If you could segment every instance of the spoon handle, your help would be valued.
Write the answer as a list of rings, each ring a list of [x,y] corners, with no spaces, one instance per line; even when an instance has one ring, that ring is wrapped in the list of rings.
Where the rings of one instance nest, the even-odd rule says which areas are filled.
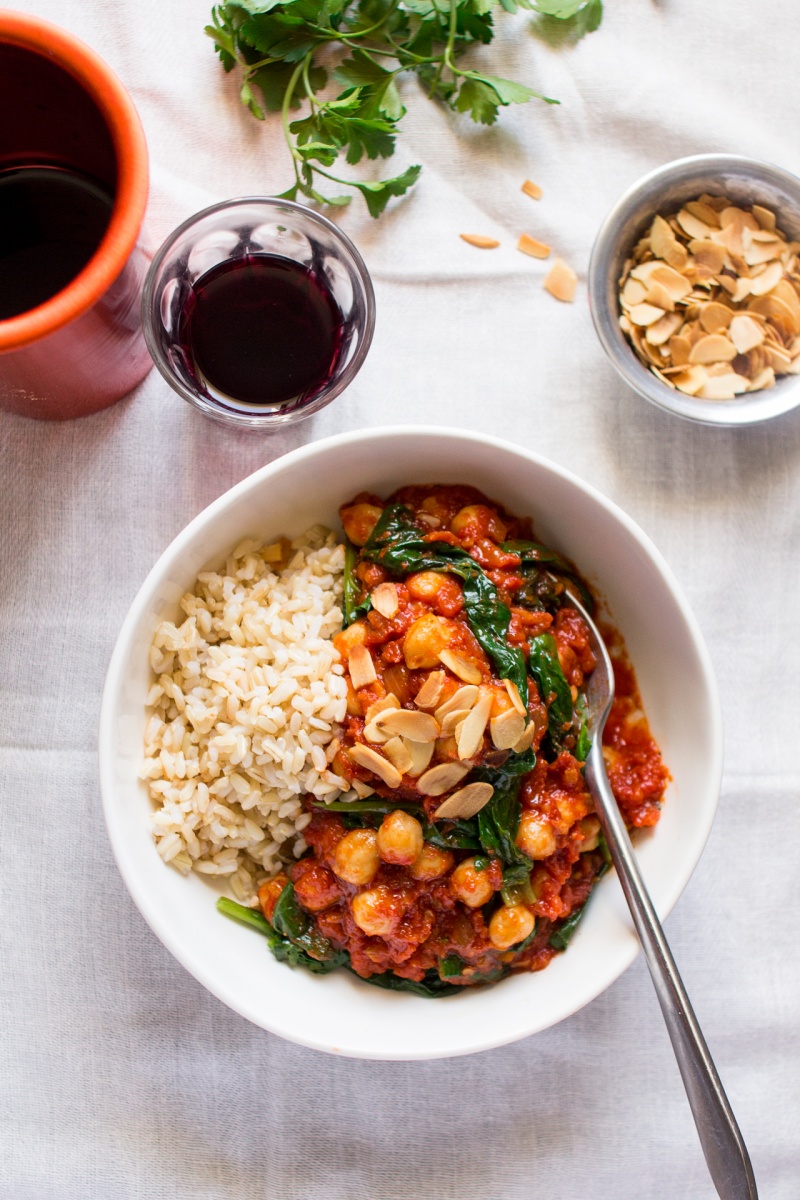
[[[586,780],[596,801],[598,816],[644,952],[677,1060],[710,1174],[721,1200],[757,1200],[756,1182],[747,1150],[637,864],[629,837],[609,784],[598,737],[592,747],[585,765]]]

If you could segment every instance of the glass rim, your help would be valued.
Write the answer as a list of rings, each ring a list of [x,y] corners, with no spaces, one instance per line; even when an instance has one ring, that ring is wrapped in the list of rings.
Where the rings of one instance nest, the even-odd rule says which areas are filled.
[[[312,416],[333,401],[352,381],[360,369],[372,342],[376,308],[373,284],[362,255],[348,235],[327,217],[303,204],[278,197],[251,195],[237,197],[217,202],[191,215],[171,231],[154,255],[142,287],[142,326],[146,346],[156,368],[173,390],[208,417],[220,423],[245,430],[264,431],[293,424]],[[157,335],[157,318],[154,311],[157,278],[169,253],[182,236],[208,217],[249,205],[258,205],[273,209],[291,210],[330,233],[351,257],[364,294],[365,308],[363,332],[355,353],[338,378],[321,388],[317,395],[304,407],[270,413],[259,412],[250,414],[233,409],[225,410],[186,386],[172,369],[162,352]]]

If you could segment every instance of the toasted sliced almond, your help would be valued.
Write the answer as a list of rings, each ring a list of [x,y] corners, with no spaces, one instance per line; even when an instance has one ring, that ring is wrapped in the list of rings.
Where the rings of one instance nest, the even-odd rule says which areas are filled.
[[[621,297],[623,304],[629,307],[643,302],[647,294],[647,287],[639,279],[629,278],[624,285],[621,293]]]
[[[763,296],[770,292],[780,281],[783,277],[783,268],[781,262],[771,262],[759,276],[751,281],[750,294],[754,296]]]
[[[454,762],[438,763],[423,773],[418,780],[417,787],[424,795],[437,796],[442,795],[458,784],[472,768],[468,764]]]
[[[524,233],[520,237],[517,246],[518,250],[530,256],[540,259],[546,259],[551,254],[551,247]]]
[[[650,232],[650,236],[653,254],[658,258],[662,259],[672,267],[679,271],[685,267],[688,260],[688,251],[677,239],[671,227],[661,216],[657,215],[653,221]]]
[[[748,391],[753,391],[766,389],[775,385],[775,373],[773,367],[767,366],[762,369],[750,382]]]
[[[707,373],[704,367],[700,366],[688,366],[683,375],[673,375],[672,378],[676,388],[688,395],[697,395],[705,382],[707,378]]]
[[[776,217],[774,213],[760,205],[753,205],[751,209],[752,214],[758,223],[761,229],[769,231],[774,231],[776,227]]]
[[[460,727],[457,736],[457,742],[459,759],[464,760],[472,758],[478,751],[481,746],[491,710],[493,699],[491,692],[487,690],[481,696]]]
[[[441,737],[446,738],[446,737],[455,736],[459,726],[468,716],[471,709],[458,709],[448,713],[444,718],[441,725]]]
[[[371,795],[374,795],[374,789],[362,781],[353,779],[352,783],[352,787],[360,799],[365,799]]]
[[[504,750],[511,749],[520,739],[525,730],[526,720],[524,716],[515,710],[511,709],[490,720],[490,732],[493,744],[497,749]]]
[[[735,304],[740,304],[750,295],[751,285],[753,281],[748,277],[742,277],[736,279],[734,290],[731,294],[731,298]]]
[[[693,364],[704,364],[722,361],[729,361],[733,359],[737,352],[736,348],[729,338],[722,334],[709,334],[701,338],[692,348],[689,357],[689,362]]]
[[[469,660],[445,647],[438,655],[440,662],[458,678],[468,684],[475,685],[481,682],[482,674],[479,668],[473,661]]]
[[[704,330],[708,333],[714,333],[727,328],[733,316],[733,311],[728,305],[715,301],[709,301],[702,306],[699,319]]]
[[[714,229],[701,220],[686,208],[682,208],[676,215],[677,222],[681,228],[691,239],[704,240],[709,239]]]
[[[785,278],[780,280],[776,286],[772,289],[771,295],[783,301],[793,313],[797,321],[800,322],[800,300],[797,292],[794,286]]]
[[[369,650],[364,644],[356,644],[351,650],[348,659],[348,667],[353,687],[356,690],[378,681],[373,660]]]
[[[800,324],[792,310],[785,302],[776,295],[770,294],[756,297],[748,304],[748,310],[752,313],[759,313],[763,315],[783,333],[794,336],[800,333]]]
[[[435,711],[435,719],[441,723],[448,713],[461,709],[469,710],[476,704],[480,694],[479,688],[474,685],[468,685],[458,689],[441,705]]]
[[[488,249],[499,247],[500,243],[497,239],[479,234],[474,234],[460,233],[460,238],[469,244],[477,248]]]
[[[667,342],[683,323],[683,317],[675,313],[666,313],[661,319],[655,322],[647,328],[646,340],[650,345],[661,346]]]
[[[398,736],[387,741],[383,747],[383,752],[398,771],[402,774],[407,774],[414,764],[414,760],[404,739]]]
[[[431,743],[419,743],[404,739],[405,744],[412,760],[412,765],[404,772],[411,777],[415,778],[422,774],[429,766],[434,752],[435,744]]]
[[[402,776],[395,766],[377,752],[369,747],[356,743],[348,749],[347,753],[354,762],[375,774],[390,788],[394,789],[398,787],[402,780]]]
[[[692,240],[688,246],[694,258],[695,267],[699,265],[708,269],[712,275],[718,275],[724,265],[726,256],[724,247],[714,241],[706,239]]]
[[[671,294],[668,289],[651,277],[651,282],[645,299],[645,303],[661,309],[667,312],[672,312],[675,307],[675,302]]]
[[[776,238],[771,241],[752,241],[750,245],[745,248],[743,256],[746,263],[751,267],[771,262],[779,258],[784,248],[784,243]]]
[[[643,327],[650,325],[661,319],[664,315],[665,310],[650,304],[644,303],[632,307],[629,311],[629,318],[636,325]]]
[[[527,718],[527,710],[521,696],[518,688],[515,682],[509,678],[505,678],[503,682],[513,706],[517,712]]]
[[[440,701],[446,678],[445,671],[438,670],[431,673],[426,680],[415,697],[415,704],[420,708],[435,708]]]
[[[435,811],[433,815],[434,820],[453,819],[467,819],[473,816],[485,806],[491,798],[494,792],[493,786],[485,782],[473,782],[450,795]]]
[[[755,217],[751,214],[735,206],[728,206],[720,212],[720,222],[723,227],[732,225],[741,229],[747,228],[754,229],[759,229],[759,224]]]
[[[765,345],[765,351],[768,365],[772,367],[775,372],[779,374],[788,372],[791,362],[791,357],[784,350],[772,345]]]
[[[405,709],[386,710],[377,716],[375,723],[386,733],[409,738],[414,741],[423,743],[434,742],[439,735],[440,729],[439,723],[428,713]]]
[[[373,608],[385,618],[390,619],[396,615],[399,607],[398,593],[396,585],[390,582],[385,582],[378,585],[370,594],[370,598]]]
[[[687,202],[684,206],[685,210],[709,227],[716,229],[720,228],[720,221],[718,213],[714,208],[701,200]]]
[[[762,343],[764,339],[764,332],[760,325],[749,316],[745,314],[736,314],[731,321],[728,332],[730,338],[739,353],[743,354]]]
[[[642,283],[648,288],[654,275],[665,267],[665,263],[657,259],[644,262],[637,265],[630,270],[630,277]]]
[[[512,748],[515,753],[521,754],[528,750],[532,745],[535,735],[536,729],[533,722],[529,722],[518,742]]]
[[[574,300],[577,283],[577,274],[562,259],[556,258],[544,281],[544,288],[559,301],[568,303]]]
[[[399,701],[394,694],[389,693],[369,706],[364,716],[365,723],[368,724],[374,721],[379,714],[389,709],[396,709],[400,707]]]
[[[532,199],[539,200],[542,195],[542,191],[541,187],[530,180],[525,180],[522,186],[521,190]]]
[[[678,366],[688,363],[690,350],[692,344],[688,337],[679,334],[671,338],[669,342],[669,347],[673,363]]]
[[[664,263],[659,263],[650,276],[650,284],[660,284],[665,288],[675,302],[683,299],[692,290],[689,281],[680,273]]]
[[[368,742],[375,744],[382,745],[389,740],[390,736],[386,731],[382,729],[376,721],[372,721],[364,725],[364,736]]]
[[[699,395],[701,399],[720,400],[733,399],[735,395],[739,394],[747,390],[749,382],[746,378],[731,372],[718,376],[709,376],[700,390]]]

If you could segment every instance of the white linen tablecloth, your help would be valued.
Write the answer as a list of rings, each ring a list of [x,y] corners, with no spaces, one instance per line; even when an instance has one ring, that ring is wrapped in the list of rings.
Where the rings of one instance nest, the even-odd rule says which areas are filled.
[[[427,103],[412,80],[403,90],[409,112],[394,163],[422,162],[423,178],[412,195],[374,223],[357,200],[340,221],[363,251],[377,288],[378,325],[369,359],[349,392],[316,418],[272,439],[232,434],[195,414],[154,372],[130,398],[94,418],[57,426],[0,414],[2,454],[0,632],[2,712],[0,831],[0,1196],[5,1200],[263,1200],[711,1200],[714,1196],[656,1001],[641,959],[597,1001],[557,1027],[513,1046],[463,1059],[413,1064],[342,1061],[283,1042],[244,1021],[203,990],[163,949],[127,896],[110,853],[101,817],[95,744],[101,685],[117,629],[149,566],[190,517],[250,471],[310,439],[367,425],[431,421],[504,434],[574,470],[621,504],[646,530],[676,570],[708,640],[722,691],[727,738],[726,770],[718,817],[703,859],[666,928],[750,1150],[764,1200],[800,1197],[800,957],[798,953],[798,564],[800,548],[800,413],[738,433],[693,426],[645,405],[619,382],[597,344],[587,309],[584,272],[599,220],[625,187],[657,164],[696,151],[738,151],[800,170],[797,6],[788,0],[696,4],[688,0],[609,0],[603,27],[574,47],[552,49],[530,34],[528,16],[500,17],[492,64],[563,102],[508,109],[495,129],[478,128]],[[65,25],[97,49],[121,75],[142,115],[152,156],[151,243],[204,204],[232,195],[283,190],[289,167],[276,120],[259,125],[242,110],[203,33],[209,0],[35,0],[21,7]],[[582,275],[575,305],[559,305],[541,290],[546,267],[513,249],[523,229],[552,244]],[[484,254],[458,240],[462,231],[497,235],[503,248]],[[545,189],[538,205],[519,192],[527,176]]]

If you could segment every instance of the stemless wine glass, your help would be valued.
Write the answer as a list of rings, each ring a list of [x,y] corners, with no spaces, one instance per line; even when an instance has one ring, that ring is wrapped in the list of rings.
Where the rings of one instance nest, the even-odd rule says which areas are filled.
[[[300,204],[280,199],[245,197],[221,202],[193,215],[170,235],[153,259],[143,290],[143,321],[146,343],[156,366],[171,386],[184,398],[210,418],[236,427],[262,432],[284,427],[317,413],[345,389],[359,371],[372,340],[375,316],[374,291],[363,259],[349,238],[328,219]],[[186,316],[193,301],[195,283],[215,267],[259,254],[277,256],[300,265],[327,289],[341,314],[340,340],[336,359],[325,380],[284,402],[247,403],[219,392],[197,369],[185,337]]]

